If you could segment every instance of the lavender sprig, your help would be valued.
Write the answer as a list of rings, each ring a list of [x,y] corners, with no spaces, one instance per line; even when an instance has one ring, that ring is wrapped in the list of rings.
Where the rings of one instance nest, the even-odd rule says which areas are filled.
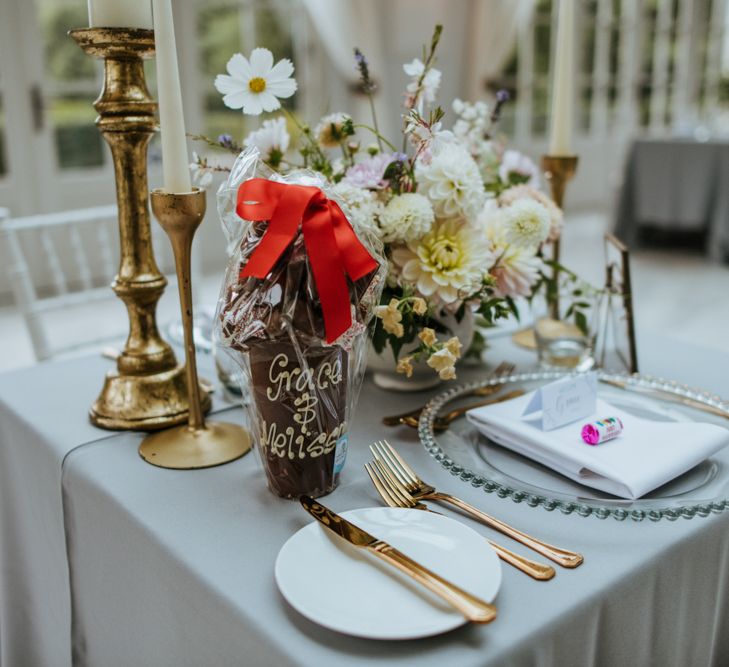
[[[508,91],[504,89],[500,89],[496,94],[496,103],[491,114],[490,119],[492,125],[499,121],[503,105],[510,99],[510,95]]]
[[[377,91],[377,84],[371,79],[369,69],[369,64],[366,58],[359,48],[355,47],[354,49],[355,67],[360,75],[361,89],[365,94],[370,95]]]
[[[355,47],[354,49],[355,67],[360,75],[361,89],[367,96],[370,104],[373,126],[377,139],[378,145],[381,152],[383,149],[383,143],[379,132],[373,96],[377,89],[377,84],[370,78],[369,65],[366,58],[359,48]]]
[[[484,139],[490,139],[495,125],[499,122],[504,104],[510,100],[510,95],[508,91],[504,89],[499,89],[496,94],[496,102],[490,115],[488,127],[484,134]]]
[[[210,138],[204,135],[192,134],[187,133],[187,136],[193,140],[204,142],[210,146],[226,150],[236,155],[242,151],[244,147],[233,140],[232,136],[228,134],[219,135],[217,139]]]

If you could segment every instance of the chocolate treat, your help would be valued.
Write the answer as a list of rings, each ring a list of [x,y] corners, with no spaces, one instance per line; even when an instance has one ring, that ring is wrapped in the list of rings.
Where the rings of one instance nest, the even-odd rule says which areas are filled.
[[[248,347],[251,378],[251,391],[258,419],[256,436],[269,487],[277,495],[288,498],[296,498],[303,494],[315,497],[329,493],[335,486],[346,455],[347,439],[347,352],[338,346],[326,347],[319,345],[302,349],[289,339],[252,341]]]
[[[218,191],[218,205],[231,252],[216,312],[216,340],[227,348],[238,363],[251,400],[244,404],[270,490],[283,497],[296,498],[303,494],[321,496],[335,489],[347,450],[348,425],[363,376],[366,359],[367,333],[384,285],[387,264],[377,239],[352,227],[324,194],[310,191],[319,178],[303,172],[290,175],[287,183],[278,177],[261,178],[257,151],[250,149],[239,156],[224,187]],[[324,296],[327,318],[320,302],[320,291]]]

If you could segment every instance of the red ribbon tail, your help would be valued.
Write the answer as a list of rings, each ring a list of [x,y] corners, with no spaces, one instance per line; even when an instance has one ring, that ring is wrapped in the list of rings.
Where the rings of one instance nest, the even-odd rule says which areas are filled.
[[[376,270],[379,265],[359,239],[341,209],[335,201],[329,200],[332,223],[340,257],[347,273],[354,282]]]
[[[331,219],[330,208],[326,206],[311,207],[303,224],[304,240],[323,312],[327,344],[331,343],[349,329],[352,323],[349,291],[345,272]]]

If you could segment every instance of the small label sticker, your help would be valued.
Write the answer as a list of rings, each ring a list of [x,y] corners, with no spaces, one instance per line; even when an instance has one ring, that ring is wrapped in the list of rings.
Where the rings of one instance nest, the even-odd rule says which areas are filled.
[[[348,434],[343,434],[338,440],[335,448],[334,467],[334,474],[338,474],[342,469],[346,459],[348,444]]]
[[[593,414],[596,410],[597,390],[597,376],[595,372],[561,379],[546,385],[536,391],[523,413],[523,418],[534,419],[540,418],[541,429],[546,431],[555,429]]]

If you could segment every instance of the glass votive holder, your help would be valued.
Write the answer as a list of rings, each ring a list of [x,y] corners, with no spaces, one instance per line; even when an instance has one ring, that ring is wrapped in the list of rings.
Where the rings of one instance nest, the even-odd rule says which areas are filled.
[[[584,372],[596,366],[598,337],[603,338],[601,332],[605,319],[606,291],[594,287],[566,270],[560,274],[560,283],[555,295],[556,303],[545,300],[542,311],[535,318],[534,332],[540,367],[544,369]]]
[[[592,368],[595,364],[594,352],[595,348],[595,331],[589,331],[585,332],[575,324],[542,316],[535,321],[535,334],[539,364],[543,369],[586,371]]]

